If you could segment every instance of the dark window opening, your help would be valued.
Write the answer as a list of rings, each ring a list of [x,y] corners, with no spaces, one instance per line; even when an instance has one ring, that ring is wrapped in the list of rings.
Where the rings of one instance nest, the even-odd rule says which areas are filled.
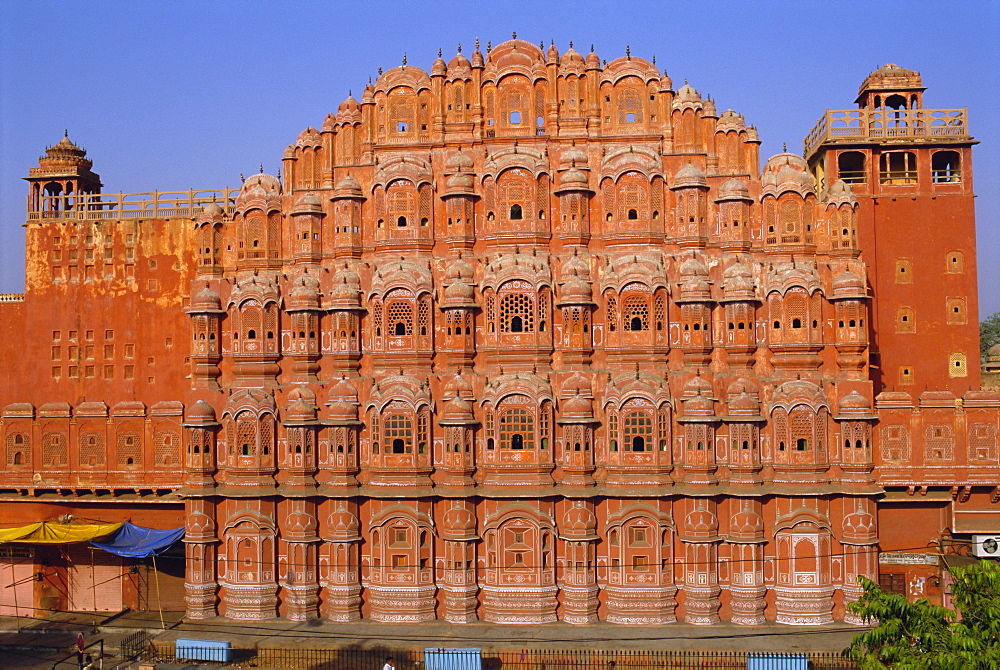
[[[645,439],[641,436],[635,436],[632,440],[632,452],[641,452],[645,450]]]
[[[392,443],[392,453],[396,454],[400,454],[405,453],[405,444],[403,439],[399,438],[395,438]]]
[[[397,336],[401,336],[406,335],[406,325],[402,322],[397,322],[394,327],[394,334]]]
[[[510,327],[510,332],[519,333],[523,331],[523,322],[521,316],[515,316],[511,318]]]
[[[524,446],[523,441],[523,436],[520,434],[513,434],[511,438],[511,443],[510,448],[513,450],[523,450]]]
[[[406,227],[407,225],[407,220],[405,216],[399,216],[397,220],[397,226],[400,227]]]
[[[803,451],[807,450],[807,440],[804,438],[799,438],[796,442],[796,451]]]
[[[515,204],[510,207],[510,220],[521,220],[523,217],[523,213],[521,205]]]
[[[861,152],[852,151],[841,153],[838,157],[838,175],[840,179],[847,183],[865,183],[866,179],[865,160],[865,155]]]

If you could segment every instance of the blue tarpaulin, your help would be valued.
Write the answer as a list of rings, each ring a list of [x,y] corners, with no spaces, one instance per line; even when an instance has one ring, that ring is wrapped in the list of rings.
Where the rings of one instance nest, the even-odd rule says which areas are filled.
[[[185,531],[184,527],[173,529],[152,529],[125,522],[121,526],[117,533],[104,542],[90,542],[93,546],[114,554],[125,557],[144,558],[161,553],[183,537]]]

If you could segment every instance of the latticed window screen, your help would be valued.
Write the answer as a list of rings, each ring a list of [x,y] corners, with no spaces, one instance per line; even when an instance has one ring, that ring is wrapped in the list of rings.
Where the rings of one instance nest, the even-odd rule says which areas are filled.
[[[806,319],[806,303],[804,294],[790,292],[785,299],[785,312],[789,327],[802,327]],[[798,326],[794,325],[798,319]]]
[[[180,460],[179,456],[180,452],[180,437],[178,432],[166,430],[164,431],[158,431],[154,436],[154,455],[155,461],[158,466],[168,466],[177,465]]]
[[[142,457],[141,442],[138,433],[134,432],[123,432],[118,435],[117,440],[117,453],[119,466],[138,466],[142,464]]]
[[[618,119],[619,123],[637,123],[642,121],[642,92],[640,89],[630,88],[624,90],[619,94],[618,103]]]
[[[654,302],[654,314],[655,328],[659,331],[664,329],[666,320],[665,311],[665,301],[663,295],[657,295]]]
[[[505,172],[501,177],[500,190],[500,199],[501,219],[508,220],[512,209],[516,204],[522,208],[522,218],[530,218],[530,208],[528,203],[530,192],[530,174],[525,170],[517,168]]]
[[[606,179],[602,186],[602,195],[603,205],[606,212],[610,213],[614,211],[614,184],[611,179]]]
[[[12,433],[7,436],[7,448],[6,461],[8,465],[18,465],[29,463],[30,445],[27,435],[22,433]]]
[[[996,425],[988,423],[976,423],[971,426],[969,439],[970,453],[970,457],[980,460],[987,459],[995,462],[997,456],[997,430]]]
[[[411,187],[408,182],[404,185],[394,184],[390,189],[388,198],[389,208],[389,226],[403,227],[413,223],[412,219],[415,209],[414,195]]]
[[[80,437],[80,460],[83,465],[97,466],[104,465],[105,461],[104,436],[98,433],[83,433]]]
[[[536,209],[537,215],[541,218],[544,212],[548,209],[547,204],[549,189],[549,177],[543,174],[538,181],[536,189]]]
[[[413,124],[414,112],[412,104],[407,100],[399,100],[392,103],[390,110],[390,117],[391,129],[395,132],[408,132],[413,130],[412,125]],[[400,128],[400,123],[405,124],[405,128]]]
[[[47,466],[64,466],[67,462],[67,442],[65,434],[58,432],[51,432],[43,435],[42,442],[42,456],[43,464]]]
[[[257,453],[257,429],[255,417],[250,412],[241,412],[237,417],[237,434],[236,438],[238,455],[246,456],[255,456]]]
[[[650,201],[651,209],[657,214],[662,211],[662,181],[658,179],[654,179],[650,187]]]
[[[261,453],[265,456],[269,454],[273,445],[274,428],[273,427],[273,417],[266,415],[260,418],[259,432],[260,436]]]
[[[259,210],[254,210],[246,214],[245,225],[246,234],[245,245],[247,249],[251,249],[263,246],[263,241],[265,229],[265,216],[263,212]]]
[[[425,185],[419,192],[419,215],[421,219],[421,225],[428,225],[431,214],[431,191],[429,187]]]
[[[381,331],[383,324],[383,312],[382,303],[376,299],[371,305],[373,322],[376,329],[376,335],[381,335]]]
[[[788,449],[788,426],[786,409],[781,408],[777,408],[772,415],[775,446],[776,451],[784,451]]]
[[[617,300],[614,296],[609,294],[607,297],[607,315],[608,327],[610,331],[615,331],[617,326],[618,313],[617,312]]]
[[[498,421],[499,427],[499,436],[501,448],[506,449],[523,449],[527,450],[534,449],[534,417],[529,410],[517,406],[501,410]],[[529,400],[524,397],[524,401]]]
[[[953,458],[953,430],[951,426],[947,424],[933,424],[925,426],[925,446],[926,450],[925,457],[930,460],[949,460]]]
[[[501,332],[534,332],[534,298],[531,294],[518,292],[519,293],[505,293],[501,295],[500,304],[500,324]]]
[[[650,410],[638,409],[633,409],[624,413],[622,418],[624,443],[625,450],[639,452],[653,450],[653,423]]]
[[[793,233],[797,231],[798,225],[798,208],[794,202],[786,201],[781,203],[780,209],[781,223],[781,231],[784,233]]]
[[[669,411],[666,405],[661,407],[658,413],[658,428],[659,450],[662,451],[667,451],[670,429]]]
[[[629,331],[645,331],[649,330],[649,312],[648,297],[641,295],[630,295],[625,297],[623,304],[623,329]]]
[[[268,216],[268,243],[269,247],[274,248],[278,246],[280,238],[280,232],[281,214],[277,212],[271,212]]]
[[[887,461],[905,461],[909,459],[909,440],[908,427],[904,425],[885,425],[881,427],[882,438],[881,453],[883,459]]]
[[[791,417],[791,437],[792,447],[798,450],[807,450],[813,448],[812,444],[814,416],[809,408],[799,407],[793,410]]]
[[[383,434],[386,453],[412,453],[413,447],[413,423],[408,415],[400,413],[391,413],[384,416],[384,430]]]
[[[429,329],[430,311],[430,305],[429,298],[425,297],[418,302],[418,323],[419,333],[422,335],[426,335]]]
[[[392,300],[387,303],[387,313],[390,335],[413,335],[413,307],[411,302],[404,300]]]

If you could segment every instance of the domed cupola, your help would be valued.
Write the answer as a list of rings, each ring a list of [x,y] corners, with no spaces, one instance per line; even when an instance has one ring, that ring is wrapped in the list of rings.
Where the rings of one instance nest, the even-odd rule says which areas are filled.
[[[559,526],[561,539],[577,542],[587,542],[599,539],[597,533],[597,520],[595,515],[583,501],[575,500],[564,514]]]
[[[705,173],[699,168],[693,164],[689,163],[678,171],[675,176],[673,186],[672,184],[671,189],[690,188],[708,188],[708,185]]]

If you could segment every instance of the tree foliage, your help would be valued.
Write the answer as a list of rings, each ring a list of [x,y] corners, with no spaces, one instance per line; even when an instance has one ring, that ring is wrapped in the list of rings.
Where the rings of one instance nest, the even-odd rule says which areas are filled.
[[[1000,668],[1000,563],[983,561],[970,566],[953,569],[952,596],[958,612],[932,604],[923,598],[911,604],[904,596],[884,593],[877,584],[863,577],[858,577],[863,589],[863,595],[858,601],[847,605],[848,609],[874,624],[874,628],[857,634],[844,654],[857,660],[862,670],[880,670],[886,668],[910,670],[989,670]]]
[[[1000,312],[997,312],[980,322],[980,348],[981,358],[984,362],[989,348],[1000,342]]]

